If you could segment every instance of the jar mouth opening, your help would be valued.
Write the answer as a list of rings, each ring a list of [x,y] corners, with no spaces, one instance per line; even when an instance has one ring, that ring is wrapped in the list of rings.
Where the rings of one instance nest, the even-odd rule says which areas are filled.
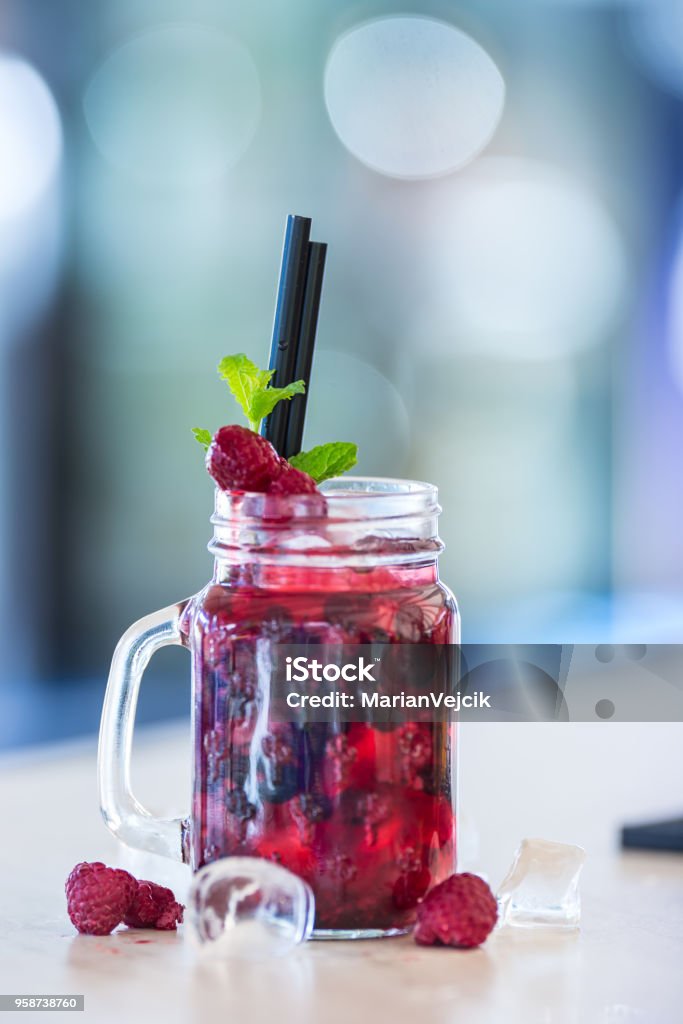
[[[270,495],[252,492],[228,492],[215,488],[215,510],[211,520],[214,525],[245,520],[288,520],[307,521],[344,522],[356,520],[372,520],[410,517],[439,516],[438,488],[426,482],[397,478],[347,476],[330,479],[319,485],[324,502],[319,495]]]
[[[391,496],[424,497],[437,498],[437,488],[433,485],[425,482],[399,478],[355,476],[346,476],[331,479],[323,482],[320,486],[321,492],[346,500],[356,499],[360,496],[375,500]]]
[[[443,546],[438,537],[437,521],[440,510],[435,486],[417,481],[376,477],[342,477],[324,482],[319,493],[311,495],[269,495],[261,493],[232,493],[216,490],[214,515],[210,518],[215,532],[208,549],[219,560],[235,562],[248,561],[288,565],[364,567],[368,565],[416,563],[420,561],[433,561]]]

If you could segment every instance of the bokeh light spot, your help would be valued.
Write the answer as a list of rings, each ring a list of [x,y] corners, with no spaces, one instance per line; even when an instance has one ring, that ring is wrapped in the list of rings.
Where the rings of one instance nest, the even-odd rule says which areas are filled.
[[[672,266],[669,287],[668,343],[670,360],[673,377],[679,389],[683,392],[683,213],[679,217],[679,236]],[[683,200],[679,207],[683,210]]]
[[[599,199],[575,180],[553,166],[519,159],[485,159],[433,199],[439,204],[438,215],[426,217],[429,232],[424,305],[419,309],[420,331],[435,348],[453,348],[515,359],[541,359],[567,355],[603,339],[616,313],[624,291],[626,274],[624,246],[615,224]]]
[[[262,110],[259,77],[251,56],[242,43],[220,31],[193,25],[174,25],[156,29],[134,38],[109,55],[91,79],[84,96],[84,110],[90,133],[101,154],[115,166],[147,181],[181,186],[203,184],[215,180],[242,157],[256,132]]]
[[[60,117],[53,97],[45,82],[29,64],[15,57],[0,57],[0,222],[18,217],[37,202],[53,180],[61,159],[62,137]]]
[[[475,40],[448,23],[428,18],[411,16],[382,18],[356,26],[336,41],[329,55],[325,73],[325,98],[331,122],[342,143],[357,159],[377,172],[399,178],[422,178],[446,174],[470,161],[490,141],[502,114],[505,95],[504,80],[490,56]]]
[[[648,75],[666,89],[677,94],[683,94],[683,5],[680,0],[642,0],[632,4],[628,22],[630,47],[636,58],[646,71]]]

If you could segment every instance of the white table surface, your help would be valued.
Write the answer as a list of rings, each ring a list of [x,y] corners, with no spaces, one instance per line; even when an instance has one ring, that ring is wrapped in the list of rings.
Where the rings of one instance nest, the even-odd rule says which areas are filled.
[[[76,861],[100,859],[173,886],[181,898],[189,880],[186,867],[122,848],[106,832],[96,808],[94,741],[22,752],[0,758],[0,804],[4,836],[0,849],[0,993],[85,994],[86,1013],[59,1015],[82,1021],[227,1022],[243,1024],[270,1022],[332,1024],[462,1022],[609,1024],[677,1024],[683,1021],[683,855],[619,853],[614,842],[618,822],[683,812],[683,727],[676,725],[477,725],[464,728],[461,745],[462,868],[477,868],[497,886],[520,838],[533,834],[586,846],[588,857],[583,879],[583,920],[579,933],[501,929],[477,952],[418,948],[410,938],[351,943],[309,943],[286,958],[253,964],[228,963],[212,968],[198,963],[182,934],[120,931],[107,938],[76,936],[66,914],[62,884]],[[169,727],[140,734],[133,775],[142,800],[163,814],[182,811],[188,788],[189,741],[186,728]],[[31,1011],[18,1019],[39,1019]]]

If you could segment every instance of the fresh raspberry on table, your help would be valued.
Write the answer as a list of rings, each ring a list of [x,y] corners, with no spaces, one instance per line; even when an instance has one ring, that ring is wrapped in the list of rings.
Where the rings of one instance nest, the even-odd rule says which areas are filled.
[[[124,918],[124,923],[130,928],[154,928],[158,930],[175,930],[177,925],[183,921],[184,906],[176,901],[173,893],[170,889],[148,881],[143,880],[137,882],[137,887],[131,904]]]
[[[420,945],[445,945],[464,948],[472,948],[482,944],[494,928],[498,914],[497,902],[487,883],[479,876],[469,873],[453,874],[426,894],[417,909],[417,922],[414,932],[414,940]]]
[[[80,933],[95,935],[108,935],[122,922],[131,927],[143,927],[170,930],[183,920],[183,906],[176,902],[171,890],[148,881],[138,881],[125,870],[111,868],[99,862],[77,864],[70,874],[66,883],[67,906],[70,919]]]
[[[221,489],[260,492],[265,491],[269,485],[281,472],[280,459],[273,446],[265,438],[251,430],[238,425],[231,425],[220,428],[214,436],[206,456],[206,466],[209,473]]]
[[[76,865],[69,875],[65,885],[68,914],[73,924],[80,933],[95,935],[108,935],[122,922],[134,898],[137,883],[133,876],[124,870],[110,868],[99,862],[88,863],[83,862]]]
[[[290,465],[286,460],[282,459],[280,465],[280,473],[267,485],[267,493],[273,495],[292,495],[315,494],[319,493],[315,481],[307,474]]]

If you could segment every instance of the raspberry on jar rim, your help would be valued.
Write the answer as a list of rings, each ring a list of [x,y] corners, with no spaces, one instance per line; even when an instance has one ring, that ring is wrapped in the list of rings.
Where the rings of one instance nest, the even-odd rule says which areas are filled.
[[[206,454],[206,462],[207,470],[221,489],[228,491],[249,491],[262,492],[281,473],[280,458],[272,445],[262,436],[247,428],[237,425],[229,425],[219,429],[214,436]]]

